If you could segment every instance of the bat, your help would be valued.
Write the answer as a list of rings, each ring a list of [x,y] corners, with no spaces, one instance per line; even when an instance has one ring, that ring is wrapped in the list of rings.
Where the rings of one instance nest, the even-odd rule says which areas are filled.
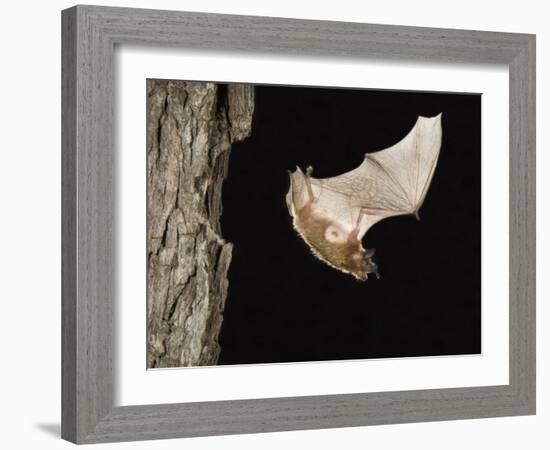
[[[307,167],[305,174],[298,166],[294,172],[289,171],[290,187],[286,197],[286,203],[295,229],[316,257],[333,268],[352,275],[358,280],[365,281],[371,273],[380,278],[377,265],[374,261],[375,248],[363,248],[362,239],[371,226],[386,218],[401,215],[415,215],[419,220],[419,210],[424,201],[437,164],[442,138],[441,118],[441,114],[431,118],[419,116],[413,128],[403,139],[391,147],[372,153],[366,153],[363,161],[357,168],[337,176],[328,178],[312,178],[312,166]]]

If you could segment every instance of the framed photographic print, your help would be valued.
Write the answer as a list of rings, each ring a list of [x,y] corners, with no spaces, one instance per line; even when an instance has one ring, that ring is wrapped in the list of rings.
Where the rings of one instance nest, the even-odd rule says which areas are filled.
[[[85,6],[63,10],[63,438],[81,443],[198,436],[531,414],[535,413],[535,39],[532,35]]]

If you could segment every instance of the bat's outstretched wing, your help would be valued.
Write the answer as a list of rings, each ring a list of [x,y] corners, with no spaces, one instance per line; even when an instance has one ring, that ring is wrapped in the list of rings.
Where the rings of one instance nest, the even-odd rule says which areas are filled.
[[[431,118],[419,117],[412,129],[401,141],[389,148],[376,152],[366,154],[363,163],[355,169],[335,177],[320,179],[309,177],[316,206],[328,219],[336,221],[346,228],[352,229],[361,213],[364,217],[360,225],[359,237],[360,239],[373,224],[386,217],[407,214],[417,214],[424,200],[435,170],[441,145],[441,114]],[[291,175],[291,188],[287,196],[287,202],[293,214],[292,208],[299,208],[309,200],[306,190],[306,177],[299,169]]]

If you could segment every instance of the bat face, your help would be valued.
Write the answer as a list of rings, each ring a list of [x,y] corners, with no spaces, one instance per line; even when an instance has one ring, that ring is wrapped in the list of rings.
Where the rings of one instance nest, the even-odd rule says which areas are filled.
[[[312,168],[308,168],[305,174],[298,168],[290,174],[290,188],[285,199],[296,231],[308,245],[315,256],[327,264],[364,282],[372,272],[379,278],[376,264],[373,259],[374,249],[364,250],[361,240],[369,228],[382,219],[396,215],[413,214],[417,216],[425,197],[435,170],[441,143],[441,114],[432,118],[419,117],[414,127],[405,138],[392,147],[373,153],[366,154],[363,162],[359,167],[336,177],[321,179],[311,178]]]

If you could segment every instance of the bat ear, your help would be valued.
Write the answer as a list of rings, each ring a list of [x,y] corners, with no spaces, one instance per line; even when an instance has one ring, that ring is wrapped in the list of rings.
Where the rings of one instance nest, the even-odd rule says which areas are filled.
[[[364,254],[364,258],[367,259],[367,258],[371,258],[375,255],[376,251],[376,249],[374,248],[369,248],[371,249],[366,249]]]

